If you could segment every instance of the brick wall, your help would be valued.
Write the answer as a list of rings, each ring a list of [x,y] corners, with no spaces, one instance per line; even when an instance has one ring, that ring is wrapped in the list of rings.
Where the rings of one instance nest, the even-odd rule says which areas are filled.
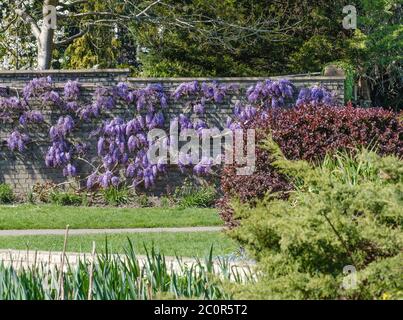
[[[121,81],[128,81],[132,87],[141,87],[151,83],[161,83],[167,92],[172,92],[180,83],[195,80],[209,82],[215,80],[221,83],[234,83],[239,85],[242,93],[251,85],[266,78],[161,78],[129,78],[129,70],[123,69],[119,70],[105,70],[39,71],[0,71],[0,87],[7,87],[21,89],[32,78],[50,75],[58,88],[69,79],[78,79],[83,89],[83,95],[89,99],[93,90],[99,85],[106,86],[114,85]],[[60,183],[65,181],[60,169],[48,169],[44,163],[44,154],[47,148],[46,144],[38,143],[26,153],[22,154],[9,152],[5,144],[5,139],[10,132],[11,128],[1,124],[0,131],[0,183],[8,183],[14,188],[15,192],[24,195],[30,190],[34,184],[49,181]],[[276,78],[289,78],[297,88],[307,87],[320,83],[335,92],[340,102],[344,101],[344,77],[312,75],[280,76]],[[237,99],[236,95],[224,103],[217,106],[208,106],[205,117],[206,121],[219,127],[224,123],[228,115],[233,115],[232,105]],[[152,193],[159,194],[171,190],[185,178],[177,171],[173,171],[158,184],[158,189],[152,190]],[[113,111],[113,115],[118,115],[126,119],[130,117],[131,113],[125,106],[121,105]],[[183,112],[183,104],[175,104],[169,106],[167,118]],[[51,110],[45,110],[45,117],[54,122],[58,117],[57,111]],[[91,128],[84,127],[82,133],[84,138]],[[89,170],[83,164],[79,170],[84,173]]]

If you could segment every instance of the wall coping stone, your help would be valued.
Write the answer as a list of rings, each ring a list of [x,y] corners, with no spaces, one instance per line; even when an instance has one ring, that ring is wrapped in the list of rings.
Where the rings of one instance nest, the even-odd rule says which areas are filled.
[[[132,82],[156,82],[160,81],[165,82],[178,82],[195,81],[193,80],[202,81],[221,81],[225,82],[232,81],[260,81],[268,79],[291,79],[295,81],[313,79],[320,81],[341,80],[345,80],[345,76],[324,76],[319,73],[291,75],[270,76],[264,77],[149,77],[151,78],[143,77],[129,77],[130,69],[80,69],[78,70],[0,70],[0,79],[2,76],[17,75],[31,75],[35,76],[42,75],[61,75],[65,74],[68,75],[72,74],[83,75],[96,75],[98,76],[102,74],[108,75],[109,74],[114,74],[127,75],[127,81]]]
[[[172,77],[162,78],[137,78],[129,77],[127,78],[128,82],[170,82],[168,81],[177,82],[202,81],[210,81],[235,82],[258,81],[263,81],[269,79],[289,79],[295,81],[313,80],[324,81],[344,81],[346,76],[310,76],[279,76],[257,77],[180,77],[176,78]]]

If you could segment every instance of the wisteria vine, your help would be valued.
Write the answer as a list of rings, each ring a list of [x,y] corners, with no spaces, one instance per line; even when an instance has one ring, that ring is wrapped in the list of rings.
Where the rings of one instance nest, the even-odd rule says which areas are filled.
[[[22,90],[22,95],[9,96],[5,90],[0,90],[0,122],[9,124],[14,127],[7,140],[7,145],[11,151],[24,152],[32,140],[31,133],[39,126],[48,130],[50,143],[45,156],[46,167],[60,168],[66,177],[80,177],[78,162],[83,161],[90,165],[92,169],[90,175],[84,178],[88,189],[115,187],[125,184],[130,184],[135,188],[142,186],[148,189],[155,184],[160,174],[165,174],[169,167],[164,163],[151,163],[147,153],[153,142],[147,141],[147,133],[154,128],[164,129],[171,123],[166,120],[166,113],[170,100],[183,105],[183,113],[171,120],[178,122],[180,130],[193,129],[200,137],[209,130],[218,130],[214,127],[210,127],[204,119],[206,109],[222,103],[232,96],[240,96],[240,89],[238,85],[214,82],[210,83],[194,81],[181,84],[168,96],[161,84],[150,84],[143,88],[137,89],[130,88],[126,82],[109,87],[97,87],[89,103],[83,98],[81,85],[77,80],[70,80],[64,84],[63,88],[57,88],[50,77],[32,79]],[[257,116],[267,118],[269,109],[284,107],[293,99],[295,88],[289,80],[282,79],[277,81],[269,80],[259,82],[247,89],[245,95],[234,104],[232,117],[227,118],[225,127],[234,130]],[[323,87],[302,88],[295,104],[335,105],[335,96]],[[180,153],[178,164],[182,172],[189,170],[198,175],[210,174],[214,165],[212,159],[204,156],[196,161],[187,154]],[[86,125],[96,127],[88,136],[96,140],[96,159],[90,158],[94,153],[89,144],[80,140],[77,133]],[[124,105],[131,115],[127,121],[120,117],[113,117],[111,110]],[[54,124],[50,124],[43,112],[59,109],[60,116]],[[169,138],[165,138],[164,142],[167,147],[170,143]],[[33,108],[42,105],[41,111]]]

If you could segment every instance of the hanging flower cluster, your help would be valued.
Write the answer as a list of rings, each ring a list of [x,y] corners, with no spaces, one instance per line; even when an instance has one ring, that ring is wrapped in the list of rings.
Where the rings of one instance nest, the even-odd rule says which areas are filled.
[[[43,123],[44,121],[44,116],[38,111],[34,111],[36,110],[32,111],[27,111],[22,114],[19,119],[19,123],[23,126],[27,126],[28,124]]]
[[[141,111],[145,110],[149,112],[154,112],[158,107],[158,106],[162,109],[166,109],[168,105],[166,93],[165,95],[163,88],[161,84],[149,84],[143,89],[135,90],[134,94],[136,102],[137,111]]]
[[[31,99],[41,98],[42,95],[46,93],[47,90],[51,88],[51,78],[39,78],[31,81],[24,87],[22,99],[16,96],[6,97],[0,97],[0,122],[12,125],[14,129],[7,139],[7,144],[10,150],[13,151],[17,150],[22,153],[26,148],[26,144],[31,141],[28,132],[30,126],[40,124],[44,122],[44,118],[41,112],[37,110],[32,110],[30,103]],[[9,94],[8,89],[3,94]]]
[[[76,101],[79,99],[80,93],[80,88],[78,80],[72,81],[73,80],[68,80],[64,87],[63,93],[65,101]]]
[[[95,104],[101,104],[107,101],[106,105],[100,107],[100,109],[108,108],[109,105],[114,105],[120,100],[130,105],[134,105],[137,115],[127,122],[120,118],[116,118],[108,122],[104,122],[101,128],[97,133],[98,138],[97,147],[98,156],[102,159],[102,164],[96,171],[87,178],[87,188],[93,188],[98,186],[105,188],[112,186],[117,186],[123,181],[131,181],[133,187],[138,187],[141,183],[147,188],[151,187],[155,183],[158,173],[166,172],[166,166],[162,164],[157,164],[151,165],[147,154],[150,144],[147,139],[147,133],[152,129],[164,127],[165,119],[163,111],[168,105],[167,98],[164,92],[163,87],[159,84],[151,84],[143,88],[135,90],[130,89],[125,83],[120,83],[115,87],[111,88],[108,93],[104,91],[101,96],[108,96],[114,100],[102,100],[97,92]]]
[[[323,105],[324,106],[333,106],[336,104],[336,100],[334,94],[330,91],[322,86],[314,86],[310,88],[302,88],[297,99],[296,104],[298,106],[308,104],[315,106]]]
[[[86,121],[84,122],[89,122],[93,119],[100,117],[101,111],[106,110],[112,110],[115,106],[115,98],[112,89],[104,87],[97,87],[94,93],[92,103],[83,106],[77,109],[77,114],[80,119]]]
[[[194,129],[199,139],[205,134],[207,135],[218,129],[214,127],[209,127],[205,121],[197,118],[192,120],[190,115],[202,116],[205,114],[207,105],[214,105],[223,103],[227,96],[239,93],[239,86],[235,84],[224,84],[213,81],[212,83],[193,81],[180,84],[174,91],[171,96],[175,102],[182,101],[185,107],[184,110],[188,110],[188,114],[181,114],[173,120],[178,122],[180,130],[190,129]],[[200,159],[193,159],[190,154],[179,152],[178,165],[182,173],[191,172],[197,175],[206,175],[212,172],[214,165],[213,158],[204,156]]]
[[[274,108],[283,107],[285,104],[287,99],[291,99],[293,96],[293,87],[290,81],[286,79],[282,79],[277,81],[267,80],[263,82],[259,82],[255,85],[249,88],[246,93],[248,102],[257,105],[262,106],[265,108]]]
[[[27,101],[33,98],[41,97],[41,96],[46,93],[48,97],[50,94],[50,92],[55,92],[51,90],[53,86],[52,83],[52,79],[49,75],[48,77],[39,78],[35,78],[27,83],[23,90],[23,96],[25,100],[26,101]],[[57,92],[56,95],[58,96]]]
[[[158,173],[165,172],[166,167],[161,165],[151,165],[147,153],[148,149],[150,145],[147,139],[147,132],[152,129],[157,128],[163,128],[164,124],[164,119],[161,111],[152,115],[149,111],[146,116],[140,115],[125,123],[121,118],[117,118],[105,123],[99,133],[99,138],[97,144],[97,150],[98,156],[102,158],[102,167],[87,178],[87,187],[92,188],[97,185],[106,188],[110,186],[118,186],[123,178],[131,180],[134,187],[136,187],[143,182],[145,187],[148,188],[155,184]]]
[[[185,104],[188,108],[189,106],[196,115],[202,115],[205,113],[206,105],[209,103],[220,103],[224,102],[225,96],[230,93],[234,93],[239,89],[237,85],[231,84],[219,84],[216,80],[209,84],[209,83],[204,82],[200,84],[198,81],[189,82],[183,83],[177,87],[175,91],[172,94],[174,101],[178,101],[181,99],[186,98],[187,100]]]
[[[0,121],[4,123],[7,122],[12,122],[14,118],[23,112],[26,108],[25,102],[16,97],[0,97]]]
[[[26,144],[30,141],[29,137],[25,134],[21,133],[18,131],[13,131],[7,140],[7,143],[10,150],[12,151],[19,150],[17,151],[22,152],[25,150]]]
[[[257,116],[263,119],[268,117],[267,109],[274,108],[285,107],[287,100],[292,100],[294,89],[292,83],[286,79],[282,79],[277,81],[268,80],[259,82],[255,85],[248,88],[246,92],[246,101],[239,101],[235,104],[233,112],[233,117],[228,117],[226,123],[226,128],[233,130],[239,129],[243,125]]]
[[[56,125],[50,128],[49,135],[52,141],[52,146],[49,148],[45,157],[45,162],[47,166],[55,168],[62,167],[64,176],[69,176],[73,177],[77,175],[77,171],[75,166],[71,163],[74,150],[72,144],[68,141],[67,136],[74,130],[75,124],[71,116],[59,117]]]
[[[79,103],[78,103],[80,96],[80,88],[78,80],[73,81],[69,80],[65,85],[63,90],[64,108],[67,111],[76,113],[79,108]]]

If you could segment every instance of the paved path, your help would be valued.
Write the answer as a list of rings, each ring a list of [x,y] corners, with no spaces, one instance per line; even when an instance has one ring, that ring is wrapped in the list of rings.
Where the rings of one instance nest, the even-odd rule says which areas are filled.
[[[176,232],[213,232],[222,231],[224,227],[178,227],[174,228],[138,228],[116,229],[69,229],[69,235],[101,234],[109,234],[132,233],[153,233]],[[31,229],[29,230],[0,230],[0,236],[18,236],[41,235],[65,235],[65,229],[49,229],[35,230]]]

